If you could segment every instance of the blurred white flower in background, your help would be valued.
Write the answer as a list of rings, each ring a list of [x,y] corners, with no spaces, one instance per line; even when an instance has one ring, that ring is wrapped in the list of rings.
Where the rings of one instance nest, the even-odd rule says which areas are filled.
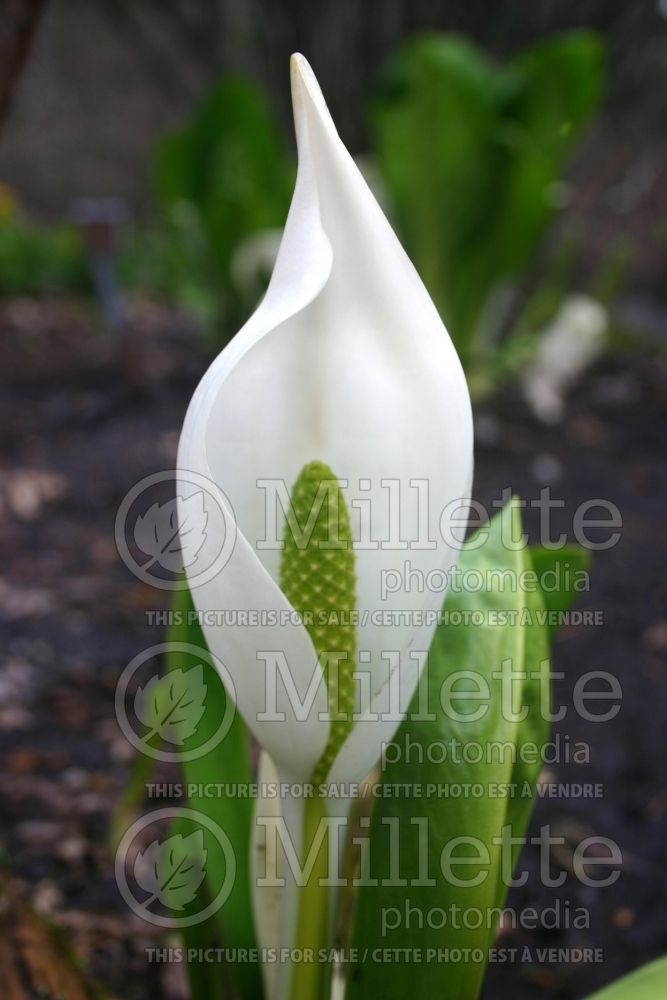
[[[545,423],[556,424],[563,418],[565,396],[585,372],[601,355],[606,347],[608,327],[608,312],[597,300],[585,295],[575,295],[567,298],[550,324],[540,335],[536,356],[522,376],[522,389],[526,401],[535,415]]]

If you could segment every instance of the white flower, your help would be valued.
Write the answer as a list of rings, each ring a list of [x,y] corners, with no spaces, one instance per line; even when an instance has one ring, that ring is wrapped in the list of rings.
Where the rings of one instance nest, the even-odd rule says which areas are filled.
[[[282,775],[293,781],[308,781],[328,741],[327,691],[323,679],[304,718],[278,681],[278,710],[284,721],[261,719],[265,709],[265,661],[258,653],[282,652],[302,703],[314,677],[322,674],[308,630],[288,613],[293,611],[280,586],[280,550],[261,546],[273,529],[266,522],[266,480],[281,480],[289,491],[305,465],[316,460],[326,463],[340,481],[355,532],[358,670],[366,672],[369,694],[329,773],[330,782],[358,782],[368,774],[401,720],[395,710],[388,713],[390,691],[399,692],[401,712],[408,706],[436,623],[431,612],[443,605],[443,589],[424,586],[431,573],[450,570],[457,558],[457,547],[447,535],[453,522],[461,533],[472,476],[472,423],[467,385],[452,343],[425,288],[336,131],[311,68],[301,55],[292,57],[292,91],[299,159],[296,187],[268,292],[254,314],[209,368],[192,398],[181,437],[178,467],[208,477],[222,492],[219,498],[229,522],[236,521],[237,540],[230,561],[215,578],[199,586],[193,575],[192,595],[199,612],[229,610],[261,613],[256,627],[203,625],[206,641],[232,675],[238,709]],[[300,805],[283,804],[296,842],[300,836]],[[408,560],[413,576],[395,585]],[[391,593],[381,592],[388,573],[393,575]],[[212,534],[205,546],[219,547],[221,541]]]

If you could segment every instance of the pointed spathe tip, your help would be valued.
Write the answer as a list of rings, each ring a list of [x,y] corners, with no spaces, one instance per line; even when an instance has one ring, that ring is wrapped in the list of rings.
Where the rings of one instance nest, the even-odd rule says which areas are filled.
[[[311,103],[326,118],[330,117],[326,104],[316,77],[307,59],[300,53],[296,52],[291,55],[290,64],[292,96],[295,113],[305,100],[309,99]]]
[[[308,62],[300,52],[294,52],[290,58],[290,71],[292,87],[294,91],[297,87],[307,87],[307,79],[309,75],[313,75],[312,70]]]
[[[308,63],[304,56],[299,52],[293,52],[290,58],[290,65],[292,72],[298,71],[301,66],[305,64],[307,67]]]

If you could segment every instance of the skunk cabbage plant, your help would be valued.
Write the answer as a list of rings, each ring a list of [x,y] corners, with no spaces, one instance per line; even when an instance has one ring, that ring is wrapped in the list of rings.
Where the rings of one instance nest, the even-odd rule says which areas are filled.
[[[302,55],[292,57],[292,92],[299,161],[295,190],[270,285],[257,310],[207,370],[191,401],[180,440],[178,469],[207,477],[236,540],[231,557],[217,575],[200,585],[193,574],[192,595],[210,649],[228,668],[236,706],[284,782],[313,784],[315,795],[284,796],[280,802],[284,822],[297,851],[304,855],[319,820],[348,814],[349,787],[369,774],[409,705],[430,644],[443,594],[404,587],[383,595],[382,581],[409,549],[412,563],[418,573],[449,572],[457,559],[462,512],[471,487],[473,434],[469,397],[461,365],[433,302],[336,131],[313,72]],[[280,938],[283,943],[325,943],[330,934],[331,899],[287,879],[280,903]],[[280,973],[272,987],[276,996],[307,995],[314,971],[296,966]],[[213,625],[217,611],[247,612],[249,624]],[[222,540],[211,530],[204,544],[218,549]],[[341,793],[317,794],[328,787]]]

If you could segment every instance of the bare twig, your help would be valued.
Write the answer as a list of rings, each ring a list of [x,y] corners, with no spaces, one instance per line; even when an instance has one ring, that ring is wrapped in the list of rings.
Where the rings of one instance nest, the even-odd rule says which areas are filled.
[[[6,117],[10,108],[18,80],[25,66],[40,16],[45,5],[45,0],[6,0],[0,22],[0,126]]]

